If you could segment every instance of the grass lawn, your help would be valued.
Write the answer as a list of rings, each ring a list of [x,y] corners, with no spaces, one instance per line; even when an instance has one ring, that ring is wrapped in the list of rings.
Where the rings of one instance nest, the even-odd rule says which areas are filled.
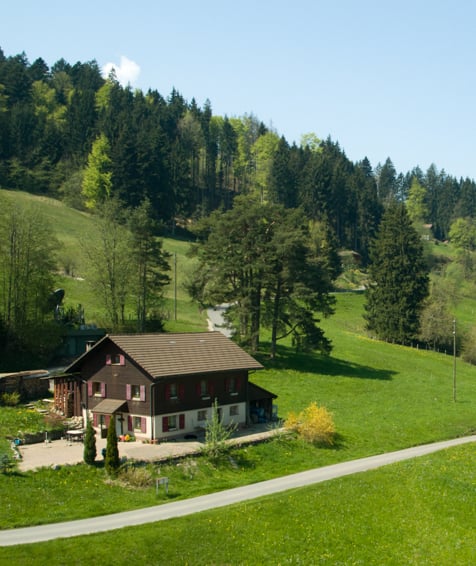
[[[343,438],[337,457],[349,459],[371,454],[473,433],[476,429],[476,368],[459,360],[456,365],[457,402],[453,402],[453,357],[428,351],[388,344],[364,337],[362,316],[364,296],[356,294],[343,293],[338,295],[336,315],[322,323],[334,345],[332,355],[328,358],[316,355],[296,355],[290,350],[281,350],[281,356],[274,362],[262,358],[268,370],[253,375],[253,381],[277,394],[280,415],[285,416],[288,412],[301,410],[312,401],[325,406],[334,414],[337,429]]]
[[[339,436],[336,446],[330,449],[310,447],[299,442],[273,442],[240,451],[235,456],[240,465],[237,470],[228,465],[215,470],[201,463],[189,462],[183,467],[174,465],[162,469],[161,474],[171,477],[171,498],[184,498],[312,468],[424,443],[473,433],[476,429],[476,368],[457,361],[458,399],[455,404],[452,397],[452,357],[425,351],[394,346],[365,338],[359,333],[362,296],[354,294],[339,294],[336,316],[325,322],[327,331],[336,346],[330,358],[313,355],[298,355],[281,347],[279,358],[272,363],[264,354],[261,358],[268,369],[252,374],[252,380],[278,394],[279,414],[284,417],[291,410],[298,411],[314,400],[332,410]],[[156,504],[155,493],[130,492],[120,487],[103,484],[102,471],[79,466],[59,471],[46,470],[0,478],[0,498],[9,502],[0,517],[0,528],[64,520]],[[24,493],[28,493],[31,509],[27,516],[23,513]],[[90,497],[93,485],[95,497]]]
[[[367,339],[357,333],[360,320],[361,296],[340,294],[338,300],[338,312],[344,312],[346,316],[336,315],[334,321],[326,321],[327,329],[335,344],[334,354],[328,358],[315,355],[297,355],[288,350],[281,349],[279,358],[274,362],[262,356],[267,369],[253,374],[252,380],[278,394],[279,412],[284,418],[290,410],[298,411],[314,400],[333,412],[339,437],[337,445],[330,449],[315,448],[296,441],[276,441],[237,452],[234,457],[239,463],[238,470],[228,465],[215,469],[203,463],[191,461],[179,466],[173,465],[162,469],[161,473],[171,478],[171,498],[184,498],[312,468],[424,443],[473,433],[476,429],[476,381],[473,367],[458,361],[458,402],[452,402],[452,358],[441,354],[396,346]],[[78,466],[58,471],[47,470],[3,477],[0,483],[0,498],[9,501],[0,528],[63,520],[156,504],[154,492],[130,492],[120,487],[104,484],[101,470]],[[29,493],[32,512],[25,516],[22,512],[25,492]]]
[[[83,564],[99,563],[104,564],[204,565],[288,564],[439,565],[470,565],[476,562],[476,517],[474,513],[476,452],[474,446],[467,445],[367,472],[229,507],[205,512],[187,517],[101,534],[18,547],[1,548],[0,557],[3,563],[28,565]]]
[[[238,450],[233,455],[236,467],[227,462],[217,468],[201,459],[189,459],[160,468],[160,473],[170,478],[169,496],[155,494],[155,488],[131,489],[105,482],[102,468],[75,466],[0,476],[0,528],[46,523],[147,506],[166,501],[185,498],[311,468],[476,432],[476,368],[457,360],[457,402],[453,401],[453,356],[378,342],[366,336],[362,317],[364,296],[357,293],[338,293],[336,315],[321,322],[334,347],[331,357],[294,353],[289,343],[281,343],[277,360],[269,360],[265,343],[258,356],[266,369],[251,375],[252,381],[276,393],[281,418],[314,402],[327,407],[333,414],[339,436],[337,445],[328,450],[278,438],[257,447]],[[473,516],[475,447],[467,446],[375,471],[225,509],[148,526],[88,537],[29,546],[21,549],[0,549],[0,564],[87,564],[98,561],[103,563],[186,564],[475,564],[475,520]],[[172,257],[172,277],[178,279],[166,290],[167,331],[206,330],[206,315],[191,304],[182,286],[193,261],[185,255],[188,242],[164,239],[164,247],[179,258]],[[85,281],[65,277],[59,280],[66,290],[67,302],[87,304],[87,322],[101,322],[102,308]],[[84,228],[82,213],[61,207],[50,217],[58,226],[58,236],[70,253]],[[8,432],[26,425],[9,420]],[[7,421],[0,408],[0,422],[3,434]],[[465,303],[466,322],[473,307]],[[40,207],[44,200],[34,197]]]

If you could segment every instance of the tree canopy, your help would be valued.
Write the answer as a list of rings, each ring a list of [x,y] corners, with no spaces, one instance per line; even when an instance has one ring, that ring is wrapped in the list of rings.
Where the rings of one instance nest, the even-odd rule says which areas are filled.
[[[318,254],[316,249],[312,250],[306,220],[301,211],[285,209],[282,205],[258,202],[254,197],[237,197],[234,208],[224,213],[215,213],[197,225],[197,233],[203,242],[193,248],[199,262],[188,286],[190,294],[203,305],[230,304],[227,315],[239,341],[255,351],[259,348],[261,327],[268,327],[271,331],[271,356],[275,355],[278,340],[291,334],[297,349],[316,348],[328,354],[331,344],[317,325],[318,321],[315,317],[319,311],[324,316],[332,315],[334,299],[330,294],[332,287],[332,277],[328,257]]]
[[[402,344],[407,344],[418,337],[423,300],[427,297],[429,284],[428,270],[424,257],[421,239],[413,226],[403,203],[394,201],[387,208],[376,236],[371,248],[371,262],[369,268],[370,285],[367,291],[366,316],[368,329],[376,334],[377,338]]]
[[[70,63],[61,58],[49,69],[41,57],[30,64],[26,54],[0,57],[0,182],[2,186],[64,199],[75,206],[93,208],[105,198],[117,198],[132,210],[148,199],[152,218],[173,229],[217,210],[231,208],[236,194],[252,194],[262,200],[290,208],[301,207],[309,220],[326,221],[334,232],[338,247],[356,250],[367,263],[369,256],[369,246],[384,207],[393,199],[403,201],[409,196],[413,215],[425,217],[425,222],[432,225],[436,238],[445,239],[455,217],[476,215],[476,185],[472,179],[455,179],[433,165],[424,174],[418,167],[405,174],[397,172],[390,157],[373,168],[366,158],[353,164],[338,144],[329,138],[323,140],[313,133],[303,135],[300,145],[292,144],[253,115],[239,117],[215,116],[209,99],[200,108],[193,97],[189,102],[174,88],[168,97],[154,90],[144,92],[121,86],[113,75],[103,79],[97,61]],[[416,179],[423,190],[417,195],[411,188]]]
[[[174,88],[167,97],[155,90],[144,92],[121,86],[113,74],[104,79],[96,60],[71,64],[61,58],[50,68],[41,57],[30,64],[25,53],[6,57],[0,48],[0,186],[58,198],[96,216],[99,236],[89,250],[92,279],[106,306],[110,327],[123,327],[126,301],[135,302],[138,330],[161,327],[160,303],[162,290],[168,279],[168,260],[158,236],[159,225],[173,234],[180,230],[196,232],[203,244],[197,252],[200,268],[188,285],[193,297],[205,304],[230,303],[229,316],[239,340],[256,350],[260,343],[260,328],[269,328],[272,356],[281,337],[291,335],[296,348],[317,348],[327,353],[331,345],[321,331],[317,317],[332,313],[332,281],[340,271],[337,250],[352,250],[371,271],[372,284],[368,292],[367,321],[372,332],[386,339],[404,342],[417,336],[421,306],[428,284],[417,231],[423,226],[438,240],[453,239],[467,273],[472,267],[472,251],[475,246],[476,184],[473,179],[456,179],[433,164],[424,172],[418,166],[405,174],[397,171],[390,157],[373,167],[366,157],[354,164],[337,142],[307,132],[299,145],[291,143],[252,114],[232,118],[214,115],[209,99],[200,107],[194,98],[187,100]],[[0,245],[3,262],[0,272],[5,284],[1,299],[0,340],[22,327],[33,328],[32,320],[42,318],[40,306],[47,288],[51,291],[54,268],[46,250],[35,247],[35,235],[31,233],[31,251],[25,264],[35,261],[42,269],[36,275],[16,268],[15,249],[8,250],[10,211],[4,211],[1,221],[4,238]],[[26,297],[10,285],[12,277],[17,277],[20,289],[28,277],[39,293]],[[25,220],[17,219],[22,228],[14,233],[17,245],[26,233]],[[33,216],[31,222],[43,234],[43,227]]]

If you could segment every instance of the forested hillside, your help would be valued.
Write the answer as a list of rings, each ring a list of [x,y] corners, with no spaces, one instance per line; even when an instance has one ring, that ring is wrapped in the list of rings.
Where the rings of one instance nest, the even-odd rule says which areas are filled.
[[[167,95],[151,90],[144,92],[121,86],[114,76],[104,79],[96,61],[70,63],[60,58],[50,69],[41,58],[30,63],[26,54],[6,55],[0,50],[0,183],[3,188],[18,189],[59,198],[76,207],[93,206],[102,198],[101,191],[119,198],[126,206],[137,207],[147,196],[156,219],[171,228],[222,207],[229,208],[235,195],[255,193],[263,200],[290,207],[302,206],[309,219],[328,222],[335,234],[339,247],[354,249],[367,261],[369,242],[379,222],[383,205],[391,198],[405,199],[416,181],[424,191],[425,222],[431,224],[436,238],[447,239],[452,219],[461,216],[474,216],[476,212],[476,186],[473,180],[454,178],[432,165],[426,172],[417,169],[403,173],[396,171],[389,157],[384,164],[372,164],[363,156],[362,162],[352,163],[336,141],[318,139],[319,132],[305,135],[300,146],[292,145],[252,115],[238,117],[214,116],[210,101],[199,107],[193,98],[188,101],[176,90]]]
[[[367,318],[368,328],[380,338],[401,343],[417,342],[447,348],[453,339],[449,331],[458,299],[472,294],[476,244],[476,183],[471,179],[456,179],[433,164],[425,173],[417,167],[405,173],[396,171],[390,158],[373,167],[366,157],[353,164],[337,142],[311,133],[304,134],[300,145],[292,144],[252,115],[233,117],[214,115],[209,100],[200,108],[194,99],[187,101],[176,89],[166,96],[154,90],[144,92],[121,86],[113,74],[104,79],[96,61],[70,63],[60,58],[50,69],[41,58],[29,63],[26,53],[6,56],[0,49],[0,187],[58,199],[68,206],[91,213],[91,226],[75,259],[87,266],[89,284],[106,311],[108,329],[145,331],[163,329],[163,294],[171,279],[171,256],[162,246],[160,236],[192,231],[200,245],[195,248],[199,268],[187,283],[189,296],[203,306],[228,301],[236,338],[255,351],[260,345],[260,328],[270,332],[271,356],[275,355],[277,341],[290,336],[296,349],[319,349],[326,354],[332,347],[317,324],[334,311],[332,292],[342,267],[338,253],[347,250],[357,266],[371,274]],[[53,226],[34,209],[25,210],[10,202],[4,205],[0,217],[0,354],[14,360],[33,352],[37,359],[47,359],[64,331],[53,319],[51,297],[60,270],[69,277],[69,266],[59,264]],[[422,238],[435,243],[452,238],[458,253],[454,263],[423,248]],[[60,323],[78,323],[75,313]],[[420,266],[412,273],[408,266]]]

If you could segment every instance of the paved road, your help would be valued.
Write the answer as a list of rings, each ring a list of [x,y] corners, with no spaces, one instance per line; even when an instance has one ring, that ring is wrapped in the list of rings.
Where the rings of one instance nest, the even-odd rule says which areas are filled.
[[[207,310],[208,326],[209,331],[219,331],[227,337],[231,337],[232,333],[231,329],[226,327],[226,323],[224,317],[224,313],[229,305],[227,304],[223,304]]]
[[[476,435],[472,436],[415,447],[403,450],[319,468],[258,483],[185,500],[137,510],[88,519],[4,531],[0,531],[0,546],[7,546],[31,543],[101,532],[183,516],[210,509],[216,508],[321,482],[348,475],[373,469],[389,464],[429,454],[436,451],[462,444],[476,441]]]

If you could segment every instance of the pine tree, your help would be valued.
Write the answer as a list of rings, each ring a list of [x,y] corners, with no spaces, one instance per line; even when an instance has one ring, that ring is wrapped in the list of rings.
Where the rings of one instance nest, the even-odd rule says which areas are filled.
[[[329,258],[309,249],[306,219],[299,210],[290,210],[281,205],[258,203],[255,197],[235,197],[233,209],[221,214],[215,213],[198,225],[197,235],[204,237],[203,245],[194,249],[199,261],[188,285],[189,294],[202,305],[230,303],[226,317],[235,329],[237,339],[253,351],[258,350],[261,326],[271,328],[271,356],[275,355],[277,341],[291,334],[298,349],[319,349],[327,354],[330,350],[330,344],[317,324],[315,314],[319,312],[326,316],[332,314],[334,299],[330,294],[332,271],[328,263]]]
[[[96,444],[95,431],[90,420],[88,418],[87,424],[84,442],[84,450],[83,457],[86,464],[90,465],[94,465],[97,452],[96,448]]]
[[[379,339],[405,344],[418,336],[420,317],[424,299],[428,296],[429,281],[427,267],[425,263],[422,243],[418,234],[412,225],[404,204],[394,201],[389,206],[384,215],[376,237],[372,244],[369,271],[371,283],[367,293],[366,314],[367,326]]]
[[[107,473],[111,476],[116,475],[120,464],[119,454],[118,447],[118,441],[116,432],[115,419],[113,415],[111,415],[107,435],[107,440],[105,460],[105,468]]]
[[[289,146],[284,137],[275,141],[272,155],[269,157],[266,174],[262,181],[265,188],[262,192],[267,194],[267,200],[273,203],[282,204],[288,208],[292,208],[296,207],[296,180],[293,175],[290,165],[290,157],[291,151]],[[267,138],[271,139],[274,134],[270,132],[266,136],[262,136],[256,143],[255,146]]]
[[[135,251],[132,262],[132,276],[134,287],[133,295],[135,302],[137,317],[137,332],[144,332],[146,328],[147,319],[154,321],[154,330],[162,329],[162,321],[159,314],[159,308],[162,303],[164,287],[171,282],[167,273],[170,269],[169,260],[170,254],[163,249],[161,240],[157,237],[158,225],[153,219],[150,201],[146,198],[140,206],[130,212],[128,225],[132,236],[132,246]]]

